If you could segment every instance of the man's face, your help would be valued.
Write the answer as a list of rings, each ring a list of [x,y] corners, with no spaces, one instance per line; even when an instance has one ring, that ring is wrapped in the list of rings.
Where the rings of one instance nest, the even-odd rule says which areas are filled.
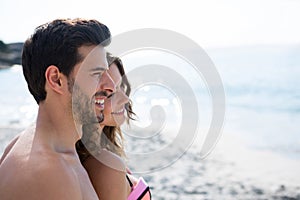
[[[72,108],[74,119],[76,123],[83,124],[101,123],[104,119],[103,111],[104,109],[104,99],[113,92],[114,92],[115,88],[114,82],[106,71],[108,67],[105,55],[105,51],[103,47],[99,46],[84,46],[79,48],[79,52],[84,58],[83,62],[79,63],[75,66],[74,70],[70,78],[70,86],[74,86],[68,89],[72,92]]]

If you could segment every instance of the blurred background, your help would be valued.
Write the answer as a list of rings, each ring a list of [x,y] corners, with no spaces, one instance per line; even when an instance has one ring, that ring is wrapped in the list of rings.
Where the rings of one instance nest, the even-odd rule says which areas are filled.
[[[264,0],[242,1],[233,0],[223,1],[169,1],[139,1],[135,0],[123,1],[70,1],[0,0],[0,41],[0,120],[0,151],[1,155],[8,143],[17,133],[34,121],[37,111],[37,106],[27,89],[20,65],[16,65],[20,60],[20,51],[26,38],[33,33],[35,27],[56,18],[95,18],[109,27],[113,36],[139,28],[155,28],[168,29],[184,35],[199,44],[211,59],[216,67],[223,82],[226,98],[226,117],[221,137],[212,153],[205,159],[199,158],[199,144],[195,141],[191,148],[179,159],[165,168],[149,173],[142,174],[151,185],[155,199],[300,199],[300,92],[300,12],[300,0]],[[157,95],[157,89],[153,87],[140,91],[146,100],[132,96],[135,110],[140,119],[136,125],[151,119],[149,106],[160,105],[165,108],[165,113],[177,113],[179,102],[174,102],[172,94],[162,93],[163,97]],[[139,151],[139,147],[144,145],[128,138],[128,151]],[[176,115],[165,115],[167,121],[171,121],[175,124],[180,122]],[[124,59],[125,69],[130,69],[133,61]],[[209,93],[199,93],[199,98],[209,99]],[[153,149],[160,147],[162,141],[154,141]],[[168,132],[172,132],[177,127],[172,125]],[[191,80],[192,76],[187,75],[183,78]],[[202,106],[211,106],[206,101]],[[167,137],[167,141],[175,137]],[[130,143],[134,141],[134,149]]]

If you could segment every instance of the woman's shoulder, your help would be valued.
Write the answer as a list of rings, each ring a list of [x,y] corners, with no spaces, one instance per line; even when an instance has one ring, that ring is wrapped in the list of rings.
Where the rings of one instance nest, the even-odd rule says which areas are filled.
[[[90,178],[97,193],[101,198],[106,199],[126,199],[130,191],[130,187],[126,185],[128,185],[126,178],[126,168],[125,163],[122,158],[115,154],[105,149],[102,149],[97,156],[90,156],[85,160],[83,164],[85,168],[88,173]]]
[[[118,171],[124,173],[126,173],[126,166],[125,161],[121,157],[114,153],[106,149],[102,149],[97,153],[99,154],[91,156],[85,161],[84,165],[86,166],[87,165],[91,166],[88,168],[95,167],[99,168],[99,167],[107,172],[111,171],[110,170],[114,171]]]

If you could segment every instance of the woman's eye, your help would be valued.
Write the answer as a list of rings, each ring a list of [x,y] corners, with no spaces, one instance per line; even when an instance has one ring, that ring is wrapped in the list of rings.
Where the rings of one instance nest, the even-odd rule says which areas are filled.
[[[119,91],[123,91],[123,89],[122,85],[118,85],[116,89]]]
[[[120,86],[122,91],[126,91],[127,88],[126,85],[121,84],[123,85]]]

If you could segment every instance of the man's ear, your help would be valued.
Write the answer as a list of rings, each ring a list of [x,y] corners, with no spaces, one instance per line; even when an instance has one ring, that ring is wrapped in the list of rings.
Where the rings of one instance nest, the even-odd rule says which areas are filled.
[[[45,73],[46,82],[51,89],[61,94],[63,93],[62,82],[62,75],[58,68],[56,66],[52,65],[48,67]]]

